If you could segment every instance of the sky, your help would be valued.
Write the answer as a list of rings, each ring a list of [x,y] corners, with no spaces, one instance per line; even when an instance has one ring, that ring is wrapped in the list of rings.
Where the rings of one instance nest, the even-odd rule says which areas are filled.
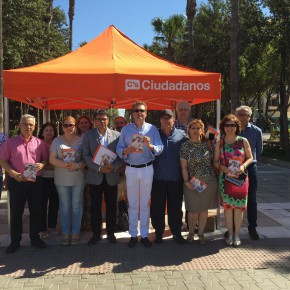
[[[111,25],[113,25],[135,42],[141,46],[145,44],[151,44],[154,36],[155,36],[151,22],[155,17],[160,17],[165,20],[174,14],[185,14],[186,4],[186,0],[148,0],[144,1],[134,0],[126,0],[122,1],[118,0],[76,0],[75,13],[73,28],[73,50],[77,49],[80,43],[84,41],[88,42],[95,38]],[[54,7],[58,6],[63,9],[67,17],[67,23],[68,21],[68,14],[69,0],[54,0],[53,3]],[[198,5],[202,1],[197,1]]]

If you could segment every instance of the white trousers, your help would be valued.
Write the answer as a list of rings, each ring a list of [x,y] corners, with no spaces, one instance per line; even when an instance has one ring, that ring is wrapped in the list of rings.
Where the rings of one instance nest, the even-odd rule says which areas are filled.
[[[129,234],[133,237],[137,237],[138,233],[138,215],[140,210],[140,233],[142,238],[148,237],[149,230],[150,208],[150,201],[152,185],[154,169],[153,171],[153,165],[145,167],[141,168],[137,168],[126,166],[125,175],[126,173],[127,190],[127,194],[129,205],[129,211],[128,209],[129,217]]]

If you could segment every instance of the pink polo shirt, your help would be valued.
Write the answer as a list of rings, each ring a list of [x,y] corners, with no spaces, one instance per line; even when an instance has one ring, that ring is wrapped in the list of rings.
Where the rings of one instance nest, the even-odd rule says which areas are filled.
[[[27,163],[39,163],[48,160],[49,152],[48,147],[44,141],[33,136],[27,141],[23,137],[21,134],[13,138],[8,139],[0,148],[0,160],[8,162],[12,169],[18,172],[23,174],[25,165]],[[36,174],[41,176],[41,170]]]

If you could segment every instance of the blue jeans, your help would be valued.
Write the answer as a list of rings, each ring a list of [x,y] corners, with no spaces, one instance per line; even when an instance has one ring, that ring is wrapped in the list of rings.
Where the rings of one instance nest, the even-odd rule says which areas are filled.
[[[80,233],[80,230],[82,214],[83,209],[82,204],[82,199],[84,184],[74,186],[56,186],[58,192],[59,198],[59,210],[61,222],[62,234],[70,234],[70,213],[72,210],[72,234],[76,234]]]
[[[256,200],[257,182],[257,165],[255,164],[251,164],[248,168],[249,187],[248,192],[247,214],[248,224],[248,229],[255,229],[257,226],[257,204]]]

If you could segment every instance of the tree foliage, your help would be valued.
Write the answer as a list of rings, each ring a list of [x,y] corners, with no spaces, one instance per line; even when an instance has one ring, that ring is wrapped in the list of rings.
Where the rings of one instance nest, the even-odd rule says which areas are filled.
[[[9,69],[33,65],[64,54],[68,52],[68,32],[66,26],[66,21],[65,14],[58,8],[53,9],[53,15],[49,31],[47,28],[47,14],[48,2],[44,0],[3,0],[3,31],[4,69]],[[50,49],[46,49],[49,42]]]

